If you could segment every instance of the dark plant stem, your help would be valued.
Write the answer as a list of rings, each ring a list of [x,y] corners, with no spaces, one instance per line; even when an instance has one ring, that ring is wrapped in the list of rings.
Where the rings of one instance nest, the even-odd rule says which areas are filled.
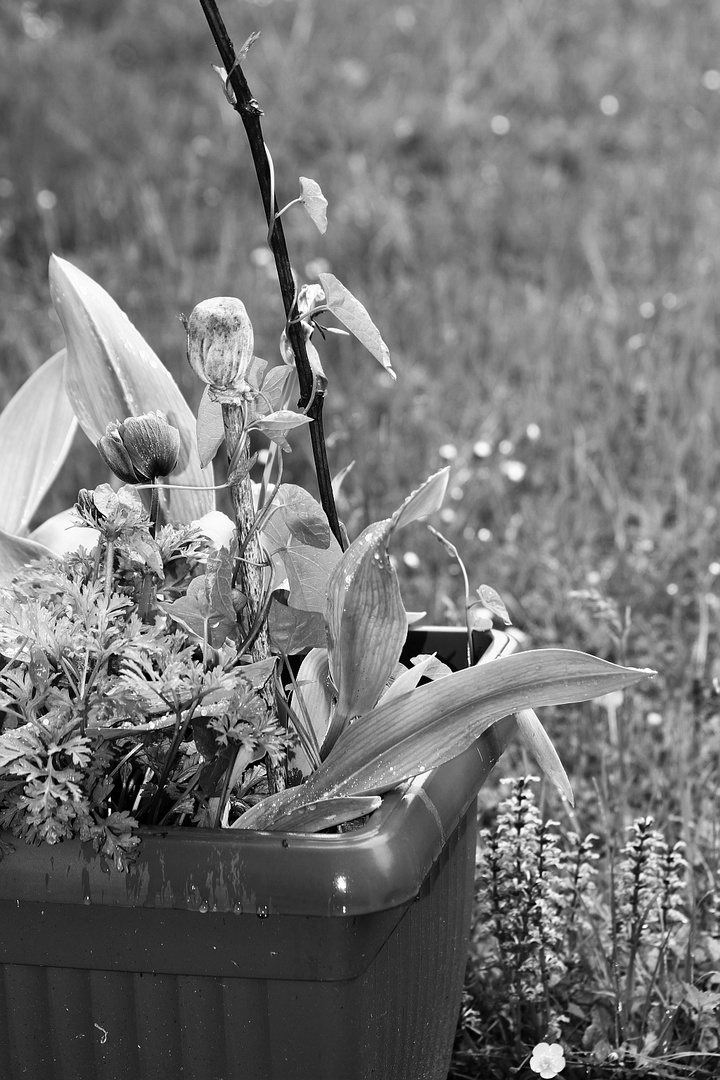
[[[286,332],[295,357],[300,393],[298,407],[305,410],[313,422],[309,427],[321,503],[333,533],[341,546],[345,547],[335,504],[324,436],[323,417],[324,393],[316,391],[313,396],[313,376],[307,354],[303,329],[299,322],[292,320],[295,313],[296,291],[282,223],[277,217],[278,205],[273,196],[271,173],[260,120],[262,110],[252,95],[243,71],[238,63],[234,47],[214,0],[199,0],[228,77],[228,83],[235,95],[233,107],[242,120],[250,147],[269,229],[269,243],[275,260],[287,323]]]

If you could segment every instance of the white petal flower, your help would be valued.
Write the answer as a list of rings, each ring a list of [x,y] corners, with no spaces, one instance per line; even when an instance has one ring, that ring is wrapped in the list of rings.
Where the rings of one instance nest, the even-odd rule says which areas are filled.
[[[534,1047],[529,1067],[544,1080],[551,1080],[563,1070],[565,1065],[564,1052],[560,1044],[556,1043],[550,1044],[542,1042]]]

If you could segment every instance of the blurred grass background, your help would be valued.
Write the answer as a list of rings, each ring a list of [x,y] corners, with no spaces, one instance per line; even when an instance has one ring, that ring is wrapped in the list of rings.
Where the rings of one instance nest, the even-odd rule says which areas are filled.
[[[399,377],[395,386],[357,343],[332,336],[320,347],[330,386],[325,413],[333,472],[356,460],[340,509],[352,534],[388,512],[431,471],[452,464],[451,494],[438,524],[463,553],[473,586],[494,585],[533,643],[573,645],[661,670],[657,679],[624,703],[619,732],[601,707],[546,717],[576,784],[586,778],[586,828],[598,814],[592,782],[610,774],[620,816],[649,811],[684,832],[714,883],[720,730],[716,702],[719,541],[719,480],[720,8],[711,0],[418,0],[403,5],[366,0],[227,0],[220,6],[237,48],[254,29],[262,32],[245,65],[274,160],[280,205],[297,196],[299,174],[316,178],[330,202],[326,238],[297,210],[284,219],[292,260],[302,281],[328,268],[364,301],[389,345]],[[194,405],[200,393],[185,360],[180,314],[211,295],[239,295],[254,321],[258,354],[279,361],[280,297],[264,248],[265,226],[244,133],[210,65],[218,62],[200,7],[194,0],[0,2],[0,406],[63,341],[45,283],[48,254],[55,250],[90,274],[112,294],[169,367]],[[439,620],[462,600],[460,577],[437,541],[419,527],[397,552],[407,606]],[[97,469],[94,451],[80,441],[45,510],[63,509]],[[624,636],[568,596],[589,587],[633,612]],[[297,436],[285,477],[311,483],[308,451]]]

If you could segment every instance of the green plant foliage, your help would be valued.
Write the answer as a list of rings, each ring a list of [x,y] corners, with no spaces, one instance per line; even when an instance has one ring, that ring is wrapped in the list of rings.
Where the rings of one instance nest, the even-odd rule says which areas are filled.
[[[570,1076],[577,1067],[600,1077],[620,1068],[632,1077],[708,1078],[716,1075],[720,1034],[714,977],[697,970],[697,986],[687,981],[688,957],[702,955],[702,934],[690,919],[691,901],[683,845],[669,843],[648,817],[638,818],[628,827],[625,844],[618,848],[611,837],[579,836],[539,813],[530,776],[510,781],[493,827],[483,833],[477,868],[476,917],[467,987],[464,1048],[457,1052],[458,1076],[514,1076],[512,1059],[499,1066],[500,1049],[514,1046],[515,1065],[541,1040],[558,1041],[563,1046]]]

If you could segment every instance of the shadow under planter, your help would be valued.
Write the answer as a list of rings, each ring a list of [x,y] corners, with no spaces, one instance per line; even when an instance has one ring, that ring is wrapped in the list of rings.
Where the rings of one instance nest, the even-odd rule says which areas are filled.
[[[514,732],[515,720],[507,717],[460,756],[389,795],[361,829],[341,834],[315,835],[184,829],[143,829],[139,859],[127,875],[117,873],[87,845],[74,841],[36,848],[13,840],[17,850],[0,862],[0,1078],[8,1080],[300,1080],[446,1080],[461,996],[472,908],[476,837],[475,797]],[[463,631],[432,631],[413,651],[434,651],[461,666],[465,639]]]

